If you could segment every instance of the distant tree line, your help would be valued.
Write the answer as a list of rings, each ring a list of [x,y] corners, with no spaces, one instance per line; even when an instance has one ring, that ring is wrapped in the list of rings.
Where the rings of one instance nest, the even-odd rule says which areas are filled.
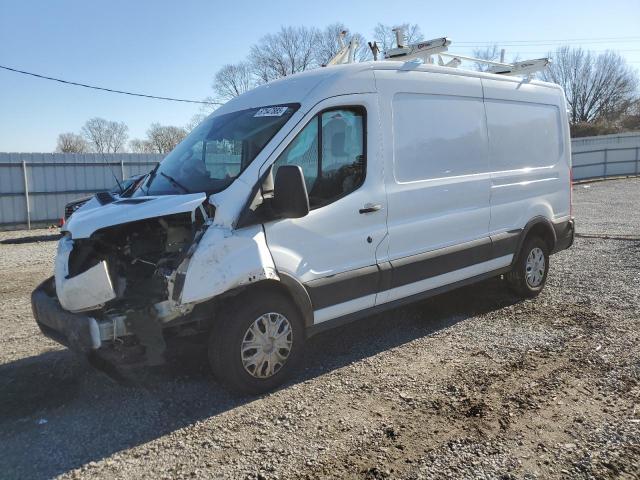
[[[344,24],[334,23],[322,29],[299,26],[282,27],[278,32],[263,36],[258,43],[251,47],[247,59],[238,63],[224,65],[215,75],[213,87],[216,96],[206,99],[218,102],[225,102],[259,85],[282,77],[325,65],[340,49],[339,34],[346,31],[344,42],[349,43],[353,37],[359,42],[356,57],[360,62],[373,58],[364,37],[358,33],[349,33]],[[124,123],[95,118],[88,120],[78,133],[71,132],[61,133],[58,138],[56,151],[66,153],[117,153],[127,151],[135,153],[168,153],[199,123],[204,119],[208,110],[204,110],[193,117],[189,124],[183,127],[153,123],[147,131],[145,138],[128,140],[128,127]],[[374,38],[382,50],[391,48],[395,39],[392,26],[379,23],[374,29]],[[401,25],[405,30],[407,42],[414,42],[424,39],[418,25],[405,23]]]
[[[211,99],[222,102],[227,101],[259,85],[290,75],[326,65],[341,48],[339,39],[341,32],[345,32],[344,41],[347,45],[354,37],[358,44],[355,57],[359,61],[366,61],[372,59],[372,55],[364,36],[356,32],[351,33],[343,23],[334,23],[322,29],[302,26],[283,26],[278,32],[265,35],[254,45],[250,47],[247,58],[237,63],[223,65],[215,75],[212,86],[215,96]],[[378,23],[373,30],[373,38],[383,52],[393,47],[395,40],[394,26]],[[414,24],[405,23],[400,25],[404,30],[407,43],[420,42],[424,37],[419,27]]]
[[[79,133],[68,132],[62,133],[58,136],[56,152],[65,153],[119,153],[127,151],[134,153],[154,153],[165,154],[170,152],[189,132],[202,118],[198,117],[188,125],[183,127],[152,123],[146,133],[146,137],[142,139],[133,139],[128,142],[128,126],[122,122],[111,121],[98,117],[88,120],[82,127]]]
[[[639,80],[637,71],[630,67],[621,55],[609,50],[601,54],[565,46],[547,54],[552,60],[551,66],[536,75],[538,79],[559,84],[564,89],[568,105],[572,136],[577,137],[640,129],[640,98],[638,92]],[[259,85],[287,76],[326,65],[341,48],[339,38],[343,31],[345,45],[355,38],[359,44],[355,55],[358,61],[366,61],[373,58],[363,34],[349,31],[343,23],[335,23],[322,28],[295,26],[282,26],[278,32],[266,34],[255,44],[250,47],[246,59],[239,62],[223,65],[214,76],[212,87],[214,95],[205,99],[214,102],[225,102]],[[95,118],[88,120],[78,133],[66,132],[58,136],[57,152],[80,152],[115,153],[127,150],[138,153],[169,153],[209,112],[205,109],[195,116],[187,127],[151,124],[145,138],[128,140],[128,128],[124,123]],[[373,39],[383,52],[395,46],[394,26],[378,23],[373,30]],[[499,62],[501,51],[497,44],[474,50],[474,57]],[[425,39],[420,29],[416,24],[405,23],[399,26],[404,30],[407,44]],[[475,63],[474,68],[484,72],[488,67],[483,63]],[[518,56],[511,56],[510,62],[519,61]]]
[[[111,121],[96,117],[87,121],[81,129],[79,134],[71,132],[62,133],[58,136],[57,151],[64,153],[84,153],[88,152],[103,153],[117,153],[123,151],[125,145],[128,137],[128,128],[124,123]]]
[[[614,51],[607,51],[599,53],[564,46],[546,55],[553,60],[551,65],[535,76],[541,80],[559,84],[563,89],[567,99],[572,137],[579,137],[618,133],[625,131],[640,131],[640,96],[638,90],[640,82],[637,71],[630,67],[623,57]],[[474,50],[473,56],[484,60],[499,61],[501,50],[496,44],[482,49]],[[477,63],[476,69],[482,71],[488,70],[487,64]],[[510,58],[510,62],[521,60],[518,56]]]
[[[638,94],[639,79],[637,71],[630,67],[622,56],[612,50],[598,54],[578,48],[572,48],[565,46],[550,54],[554,62],[540,74],[540,79],[558,84],[563,87],[569,108],[569,117],[574,137],[598,135],[633,130],[640,130],[640,98]]]
[[[638,92],[639,79],[637,71],[630,67],[622,56],[613,51],[598,54],[578,48],[564,46],[548,54],[553,63],[546,70],[536,75],[539,79],[559,84],[564,89],[569,107],[569,115],[572,137],[595,135],[631,130],[640,130],[640,98]],[[339,37],[340,32],[346,31],[345,44],[355,37],[360,45],[355,57],[360,61],[371,60],[371,53],[363,36],[359,33],[350,34],[343,23],[334,23],[322,29],[302,27],[281,27],[280,32],[264,35],[256,44],[250,47],[247,59],[238,63],[224,65],[214,76],[213,89],[215,93],[214,100],[226,101],[241,94],[258,85],[293,74],[325,65],[340,50]],[[395,34],[392,26],[379,23],[373,30],[373,38],[383,52],[395,46]],[[481,49],[475,49],[472,56],[485,60],[500,61],[501,50],[497,44]],[[407,43],[420,42],[424,37],[418,25],[405,23],[400,25],[404,30]],[[474,69],[485,72],[489,67],[483,63],[475,63]],[[522,59],[515,55],[507,61],[514,62]]]

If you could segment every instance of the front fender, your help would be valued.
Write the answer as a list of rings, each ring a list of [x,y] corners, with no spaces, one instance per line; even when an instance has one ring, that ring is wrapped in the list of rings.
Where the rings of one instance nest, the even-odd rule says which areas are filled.
[[[239,286],[265,280],[280,280],[267,245],[265,236],[261,225],[256,225],[237,230],[233,230],[219,225],[211,225],[205,232],[189,262],[179,303],[185,304],[202,302]]]

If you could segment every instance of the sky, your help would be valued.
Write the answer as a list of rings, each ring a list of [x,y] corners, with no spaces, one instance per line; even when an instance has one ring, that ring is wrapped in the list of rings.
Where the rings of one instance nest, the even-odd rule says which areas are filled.
[[[276,32],[281,26],[298,25],[322,27],[338,21],[369,40],[377,22],[391,25],[406,22],[419,24],[426,38],[448,36],[453,42],[449,50],[461,54],[472,54],[472,45],[507,44],[507,57],[519,53],[521,59],[539,57],[560,45],[567,44],[597,51],[615,49],[635,68],[640,71],[640,0],[610,0],[606,2],[590,0],[520,1],[416,1],[388,2],[345,0],[316,2],[285,0],[255,1],[153,0],[0,0],[0,65],[82,83],[147,94],[200,100],[212,94],[212,78],[222,65],[242,60],[264,34]],[[87,119],[96,117],[125,122],[129,127],[130,138],[142,138],[151,123],[158,122],[164,125],[184,125],[201,110],[198,105],[131,97],[70,86],[0,70],[0,152],[53,152],[60,132],[78,132]]]

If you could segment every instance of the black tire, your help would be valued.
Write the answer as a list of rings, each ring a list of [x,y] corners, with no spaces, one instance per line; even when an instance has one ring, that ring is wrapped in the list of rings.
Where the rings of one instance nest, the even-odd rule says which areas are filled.
[[[505,278],[511,291],[522,298],[534,298],[541,292],[545,285],[549,266],[549,249],[547,244],[541,237],[535,237],[527,238],[523,244],[512,270],[506,274]],[[535,282],[533,286],[527,279],[527,261],[532,252],[537,249],[541,250],[544,258],[544,270],[541,281]]]
[[[301,362],[306,336],[302,318],[297,308],[286,295],[276,290],[254,291],[230,299],[222,309],[210,334],[208,349],[209,361],[214,374],[228,389],[241,394],[257,394],[273,390],[288,380]],[[258,378],[245,369],[242,358],[242,345],[249,328],[258,318],[267,313],[276,313],[282,315],[289,322],[291,333],[291,347],[284,363],[272,375],[265,378]]]

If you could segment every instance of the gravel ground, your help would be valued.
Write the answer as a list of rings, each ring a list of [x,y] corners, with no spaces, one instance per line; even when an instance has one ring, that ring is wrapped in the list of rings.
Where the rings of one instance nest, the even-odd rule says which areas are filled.
[[[578,220],[578,232],[587,235],[601,234],[616,235],[627,235],[640,236],[640,213],[639,202],[640,178],[630,178],[622,180],[610,180],[576,184],[574,188],[574,214]]]
[[[86,366],[67,351],[39,334],[30,313],[29,293],[51,271],[56,242],[46,240],[48,231],[0,232],[0,402],[0,478],[260,478],[377,478],[640,478],[640,260],[640,183],[636,180],[617,180],[576,186],[574,198],[579,234],[573,249],[553,255],[547,288],[535,301],[519,301],[506,293],[502,282],[496,279],[365,320],[318,336],[310,342],[304,368],[291,384],[276,392],[255,399],[230,396],[210,378],[202,349],[188,347],[162,368],[136,370],[126,386]],[[40,242],[1,243],[31,236]]]

